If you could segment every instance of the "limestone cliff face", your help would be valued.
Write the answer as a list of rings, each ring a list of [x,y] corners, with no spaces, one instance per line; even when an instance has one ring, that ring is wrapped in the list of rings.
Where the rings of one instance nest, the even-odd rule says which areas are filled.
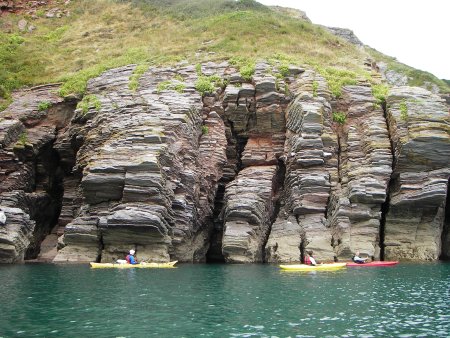
[[[258,63],[251,83],[244,81],[236,69],[225,62],[202,64],[203,75],[218,75],[228,83],[203,96],[194,89],[198,75],[194,65],[181,64],[172,68],[151,68],[141,76],[136,91],[130,84],[135,65],[108,71],[89,82],[85,99],[78,110],[70,100],[63,101],[54,94],[55,87],[42,87],[18,94],[13,104],[0,115],[0,210],[6,217],[5,225],[0,225],[0,262],[18,262],[38,256],[40,243],[49,233],[60,234],[55,262],[113,261],[134,247],[140,260],[199,262],[210,260],[234,263],[267,262],[299,262],[307,250],[313,250],[318,260],[348,259],[356,249],[375,258],[434,260],[450,251],[446,210],[450,155],[448,107],[442,99],[421,88],[400,87],[391,89],[385,109],[377,104],[367,83],[344,87],[340,99],[332,99],[326,80],[313,71],[290,66],[287,76],[279,77],[277,67],[264,62]],[[345,123],[337,123],[336,114],[345,117]]]

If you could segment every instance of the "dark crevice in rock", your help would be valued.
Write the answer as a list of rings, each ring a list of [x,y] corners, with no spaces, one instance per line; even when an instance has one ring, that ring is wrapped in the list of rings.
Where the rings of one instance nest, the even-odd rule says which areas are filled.
[[[385,247],[385,231],[386,217],[389,211],[390,201],[391,182],[393,182],[392,177],[391,179],[388,186],[386,199],[384,203],[381,206],[381,215],[379,233],[379,238],[380,256],[380,260],[384,261]]]
[[[306,243],[305,235],[304,231],[301,235],[301,239],[299,248],[300,254],[300,258],[299,256],[300,262],[304,262],[305,256],[305,249]]]
[[[62,180],[63,178],[63,173],[59,165],[60,162],[58,154],[53,148],[53,142],[45,146],[36,160],[35,165],[35,185],[34,195],[46,194],[45,199],[36,199],[31,203],[36,203],[31,209],[35,211],[29,215],[36,223],[31,243],[28,247],[25,255],[25,259],[35,259],[40,252],[41,244],[45,237],[50,233],[57,223],[61,211],[63,192]]]
[[[58,138],[69,123],[74,113],[77,103],[76,99],[58,103],[49,108],[47,116],[43,123],[45,125],[54,125],[56,137],[42,148],[34,163],[35,167],[35,181],[34,194],[46,194],[47,198],[45,205],[39,205],[35,206],[36,212],[34,216],[30,215],[36,224],[31,242],[27,249],[25,256],[25,260],[35,259],[44,261],[48,261],[53,254],[52,250],[56,253],[58,242],[57,240],[59,233],[58,229],[59,221],[63,207],[64,187],[64,181],[66,177],[71,175],[69,170],[65,164],[56,146]],[[72,162],[75,163],[75,157]]]
[[[239,172],[242,168],[242,154],[244,150],[248,140],[248,137],[242,137],[236,136],[236,148],[238,160],[237,165],[237,172]]]
[[[390,199],[391,193],[395,184],[394,172],[395,160],[395,156],[394,145],[393,141],[391,137],[391,132],[389,123],[388,119],[386,102],[384,100],[382,103],[382,108],[387,128],[390,145],[391,152],[392,156],[392,163],[391,167],[392,169],[392,173],[388,183],[386,194],[386,198],[385,202],[381,206],[381,214],[379,232],[380,260],[384,261],[385,251],[385,234],[386,218],[388,214],[390,205]]]
[[[337,135],[337,173],[338,181],[340,184],[342,179],[341,172],[341,137],[339,133]],[[327,203],[327,209],[329,204],[330,203]]]
[[[212,232],[209,241],[210,245],[206,255],[206,263],[224,263],[225,261],[222,251],[223,224],[223,220],[221,214],[223,208],[225,188],[225,183],[220,182],[218,186],[214,202],[214,206],[212,218]]]
[[[105,247],[103,240],[103,237],[100,233],[99,238],[99,250],[97,258],[95,262],[101,262],[102,254],[103,251]]]
[[[450,260],[450,178],[447,184],[447,190],[445,208],[445,215],[443,228],[442,235],[442,245],[441,254],[439,258],[439,259],[444,260]]]
[[[286,166],[283,160],[278,159],[278,163],[276,177],[274,184],[275,184],[274,191],[274,207],[273,214],[271,218],[271,223],[273,223],[276,219],[279,213],[281,207],[282,201],[282,200],[281,196],[284,190],[284,186],[286,170]]]

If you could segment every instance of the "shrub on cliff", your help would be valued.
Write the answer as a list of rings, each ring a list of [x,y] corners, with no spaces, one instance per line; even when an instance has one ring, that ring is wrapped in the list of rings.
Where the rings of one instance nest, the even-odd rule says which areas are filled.
[[[215,88],[210,78],[206,76],[200,76],[196,82],[195,85],[196,90],[202,94],[203,95],[208,94],[206,93],[211,93],[213,92]]]
[[[332,115],[333,121],[334,121],[340,124],[345,124],[347,116],[346,115],[344,112],[334,112]]]

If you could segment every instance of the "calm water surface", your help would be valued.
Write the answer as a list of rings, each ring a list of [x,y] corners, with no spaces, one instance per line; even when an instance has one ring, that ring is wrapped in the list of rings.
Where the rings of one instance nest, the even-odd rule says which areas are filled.
[[[308,273],[280,271],[276,266],[264,265],[180,265],[177,269],[93,270],[86,266],[30,265],[0,266],[0,337],[325,337],[450,337],[450,264],[431,264],[402,264],[395,267],[361,268],[348,268],[343,271]]]

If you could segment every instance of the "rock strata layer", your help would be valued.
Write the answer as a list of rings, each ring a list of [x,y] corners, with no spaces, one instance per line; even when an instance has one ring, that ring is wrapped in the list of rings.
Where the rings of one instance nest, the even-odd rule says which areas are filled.
[[[273,202],[272,200],[276,170],[276,166],[254,166],[241,171],[235,180],[227,185],[225,194],[224,225],[222,252],[227,262],[236,263],[263,262],[263,255],[264,243],[270,228],[270,222],[273,211]]]
[[[448,250],[450,243],[443,238],[443,232],[445,209],[450,171],[450,131],[449,110],[444,100],[422,88],[399,87],[392,89],[387,99],[388,113],[388,120],[392,136],[395,159],[393,176],[391,184],[389,210],[386,216],[385,234],[386,258],[390,259],[394,258],[414,260],[437,260],[443,251]]]
[[[48,261],[55,252],[49,245],[59,236],[54,262],[114,261],[135,248],[139,260],[164,262],[171,260],[186,262],[223,261],[231,263],[272,262],[300,262],[308,250],[320,261],[347,260],[357,250],[376,259],[431,260],[449,256],[448,194],[450,146],[448,105],[443,99],[421,88],[392,87],[384,108],[373,96],[370,85],[362,79],[358,85],[344,86],[340,98],[333,98],[327,81],[316,72],[296,67],[258,62],[251,81],[246,81],[234,66],[224,62],[202,64],[201,69],[183,62],[172,68],[150,68],[138,77],[135,64],[111,70],[89,81],[86,95],[76,109],[76,102],[56,96],[57,86],[43,86],[17,93],[12,104],[0,116],[0,262],[12,263],[43,256]],[[202,95],[195,89],[199,76],[210,80],[214,90]],[[43,241],[44,253],[39,251]]]
[[[31,259],[36,257],[39,251],[41,241],[49,234],[55,224],[60,208],[62,193],[61,183],[62,175],[57,155],[53,147],[59,133],[69,122],[73,113],[74,104],[66,101],[56,95],[59,86],[47,85],[24,90],[15,94],[13,103],[5,110],[0,113],[0,211],[6,216],[5,224],[0,225],[0,262],[22,262],[25,258]]]
[[[392,170],[392,156],[388,129],[381,107],[375,104],[370,87],[362,86],[348,86],[344,88],[342,97],[339,101],[337,106],[341,113],[347,117],[344,125],[338,127],[340,149],[339,170],[339,182],[333,192],[329,207],[329,219],[333,233],[333,244],[338,258],[350,257],[358,249],[361,253],[380,259],[380,222],[382,217],[381,210],[383,204],[386,200],[388,184]]]

